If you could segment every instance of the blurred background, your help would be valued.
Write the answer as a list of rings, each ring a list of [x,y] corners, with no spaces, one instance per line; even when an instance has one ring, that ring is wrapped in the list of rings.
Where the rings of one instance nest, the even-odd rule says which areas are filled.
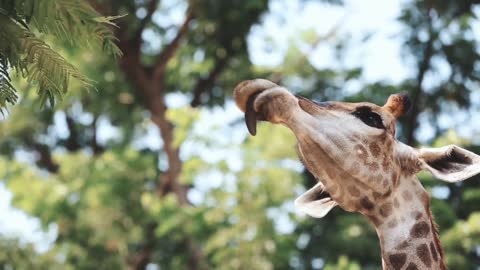
[[[124,16],[115,20],[110,33],[124,55],[115,57],[104,50],[60,40],[38,27],[37,34],[92,82],[88,90],[77,79],[68,83],[68,92],[53,106],[40,106],[38,85],[27,82],[12,70],[11,80],[19,95],[18,102],[4,110],[0,123],[0,267],[7,269],[381,269],[379,244],[372,226],[360,215],[336,209],[320,220],[307,217],[294,209],[293,200],[316,182],[296,158],[294,135],[284,127],[261,123],[256,137],[248,136],[242,114],[231,101],[234,85],[246,79],[267,78],[285,86],[293,92],[316,100],[369,101],[382,105],[391,93],[407,91],[412,97],[413,109],[400,120],[396,135],[400,141],[416,146],[426,145],[438,147],[453,143],[480,154],[480,64],[479,60],[480,8],[476,1],[292,0],[91,0],[83,1],[103,16]],[[431,207],[439,227],[449,269],[480,269],[480,176],[461,183],[447,184],[421,173],[420,178],[432,197]]]

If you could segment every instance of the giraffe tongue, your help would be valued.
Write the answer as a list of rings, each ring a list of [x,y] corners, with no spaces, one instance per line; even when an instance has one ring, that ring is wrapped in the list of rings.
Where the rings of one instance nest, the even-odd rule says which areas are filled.
[[[319,181],[315,186],[307,191],[295,200],[294,205],[302,211],[311,216],[317,218],[321,218],[325,216],[331,209],[337,205],[337,203],[331,199],[330,194],[325,190],[323,185]]]
[[[256,135],[257,113],[255,111],[254,107],[254,103],[255,99],[259,93],[257,93],[250,96],[247,101],[245,113],[245,122],[248,130],[251,135],[254,136]]]

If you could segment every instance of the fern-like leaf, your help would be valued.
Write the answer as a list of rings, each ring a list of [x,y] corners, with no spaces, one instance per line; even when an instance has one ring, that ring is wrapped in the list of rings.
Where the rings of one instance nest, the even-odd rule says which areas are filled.
[[[4,25],[0,33],[0,53],[4,60],[2,64],[3,68],[2,75],[8,75],[7,67],[9,66],[14,69],[30,82],[38,84],[38,92],[41,104],[45,104],[48,99],[53,106],[55,99],[61,99],[67,90],[69,80],[72,76],[86,86],[91,86],[91,81],[59,54],[55,51],[47,44],[32,33],[7,17],[0,15],[0,24]],[[4,90],[6,94],[0,97],[0,106],[7,101],[7,97],[15,103],[16,99],[12,99],[11,91],[6,91],[14,89],[10,83],[8,76],[5,76]]]
[[[84,0],[0,0],[0,8],[3,8],[7,16],[27,21],[41,33],[50,34],[67,42],[71,45],[94,46],[102,47],[107,52],[117,56],[121,55],[121,52],[115,43],[116,40],[110,28],[115,25],[112,21],[122,16],[103,17]]]
[[[9,76],[7,68],[6,59],[1,53],[0,55],[0,111],[3,115],[3,111],[1,108],[5,108],[7,105],[7,103],[12,104],[12,105],[16,103],[18,99],[18,95],[16,93],[15,89],[11,83],[11,80]]]
[[[91,86],[91,82],[77,69],[56,52],[46,43],[35,35],[33,31],[48,34],[72,45],[81,46],[97,47],[116,56],[120,56],[121,52],[117,46],[111,27],[116,25],[112,22],[119,17],[103,17],[84,0],[0,0],[0,108],[4,108],[8,103],[13,104],[17,101],[18,97],[9,77],[9,71],[14,70],[28,81],[37,85],[41,104],[45,104],[47,100],[53,105],[55,100],[61,98],[67,90],[70,78],[74,78],[86,86]]]

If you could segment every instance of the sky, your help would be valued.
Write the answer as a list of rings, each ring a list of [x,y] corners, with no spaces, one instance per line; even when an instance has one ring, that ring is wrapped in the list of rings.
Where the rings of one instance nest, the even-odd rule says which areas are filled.
[[[310,1],[302,7],[297,0],[272,0],[270,6],[270,12],[264,16],[261,23],[253,27],[248,38],[250,56],[253,63],[260,66],[275,66],[280,64],[287,49],[287,45],[299,32],[312,29],[320,35],[328,33],[332,28],[336,28],[339,34],[327,43],[321,44],[313,51],[309,60],[318,68],[353,67],[363,67],[362,82],[373,82],[381,80],[396,83],[411,75],[411,71],[402,57],[399,36],[402,30],[401,25],[396,21],[402,1],[396,0],[364,0],[360,1],[346,0],[345,5],[341,7]],[[202,119],[194,126],[194,133],[201,134],[217,130],[212,136],[222,145],[233,145],[229,148],[205,149],[188,140],[180,152],[183,158],[196,154],[202,154],[204,159],[211,162],[221,159],[225,159],[233,171],[238,170],[238,151],[233,148],[242,142],[247,135],[246,128],[236,129],[230,125],[224,126],[225,122],[231,123],[243,117],[232,102],[227,102],[225,106],[202,111]],[[38,219],[27,215],[22,211],[11,206],[12,195],[0,181],[0,234],[7,237],[18,237],[25,243],[34,243],[39,252],[46,251],[56,237],[56,227],[53,223],[46,231],[42,230]],[[196,181],[205,184],[199,184],[188,194],[193,203],[202,201],[202,193],[221,184],[224,179],[213,171],[210,175],[202,175],[198,177],[208,177],[212,181]],[[366,33],[371,33],[370,38],[359,47],[348,48],[346,59],[340,60],[334,57],[331,44],[338,38],[348,36],[352,44],[357,44],[364,40]],[[140,140],[135,141],[137,147],[147,146],[154,150],[160,149],[161,142],[158,130],[152,125]],[[153,20],[161,25],[171,20],[177,24],[181,24],[184,5],[177,5],[168,16],[164,14],[155,14]],[[166,98],[170,108],[181,107],[188,104],[188,98],[181,94],[171,94]],[[115,129],[105,120],[98,138],[102,142],[116,137]],[[278,217],[278,229],[286,232],[293,230],[292,225],[287,218],[273,209],[271,215]],[[143,34],[145,39],[150,39],[152,44],[160,44],[149,32]],[[353,91],[359,91],[359,84],[345,85]],[[292,211],[292,204],[288,202],[280,207]],[[60,123],[55,131],[61,136],[63,131]],[[62,123],[62,116],[59,112],[54,119]],[[156,50],[155,45],[145,49]],[[142,11],[138,11],[136,16],[142,16]],[[476,134],[480,134],[480,127],[478,127]],[[171,4],[175,1],[165,1]],[[471,129],[464,132],[472,132]],[[211,153],[206,155],[201,153]]]
[[[254,64],[258,65],[275,66],[282,63],[282,57],[286,50],[290,39],[300,32],[312,29],[320,35],[325,35],[335,28],[338,33],[336,38],[322,44],[312,53],[310,61],[318,68],[330,68],[340,66],[350,68],[361,66],[364,70],[363,76],[366,82],[375,82],[381,80],[398,82],[407,77],[409,72],[401,58],[401,43],[398,39],[401,32],[401,25],[395,20],[400,14],[401,1],[397,0],[384,1],[378,0],[364,0],[360,1],[346,0],[344,6],[337,6],[310,0],[304,5],[300,5],[298,1],[272,1],[270,8],[272,15],[265,18],[262,24],[253,27],[249,40],[249,53]],[[340,37],[348,36],[352,44],[359,44],[367,33],[372,33],[370,40],[358,47],[349,49],[345,60],[335,59],[331,44]],[[270,46],[275,48],[268,53]],[[280,18],[275,14],[282,14]],[[270,38],[274,42],[269,42]],[[268,45],[272,43],[276,45]]]

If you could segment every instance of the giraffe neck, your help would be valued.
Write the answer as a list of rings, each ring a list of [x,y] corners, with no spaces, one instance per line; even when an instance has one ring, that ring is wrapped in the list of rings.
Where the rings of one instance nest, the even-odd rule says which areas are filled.
[[[394,270],[437,269],[446,269],[443,260],[443,251],[438,238],[437,228],[429,208],[429,198],[428,194],[421,185],[415,175],[400,179],[397,196],[392,199],[394,207],[389,211],[389,215],[380,222],[376,222],[376,230],[381,243],[383,269]],[[413,191],[411,187],[412,181],[416,187]],[[382,211],[380,207],[380,215]]]

